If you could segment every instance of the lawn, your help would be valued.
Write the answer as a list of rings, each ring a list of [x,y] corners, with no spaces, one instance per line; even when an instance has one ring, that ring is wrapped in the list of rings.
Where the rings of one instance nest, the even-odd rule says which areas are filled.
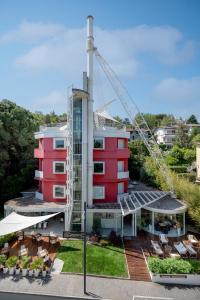
[[[120,277],[127,277],[128,275],[125,257],[124,253],[124,249],[119,247],[113,246],[108,246],[104,247],[96,245],[88,244],[87,247],[87,273],[90,274],[104,275]],[[66,241],[63,241],[61,245],[58,250],[57,257],[58,258],[64,261],[63,272],[68,272],[83,273],[83,241],[77,240],[70,240]]]

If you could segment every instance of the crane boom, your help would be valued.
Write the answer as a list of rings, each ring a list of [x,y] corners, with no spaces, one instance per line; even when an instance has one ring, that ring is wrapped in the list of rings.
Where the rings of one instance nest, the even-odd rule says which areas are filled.
[[[106,61],[100,54],[96,48],[95,50],[95,56],[104,73],[111,85],[122,105],[127,115],[133,123],[135,127],[138,131],[140,136],[147,148],[151,156],[154,160],[161,171],[161,173],[168,186],[171,193],[175,193],[174,192],[173,184],[171,179],[170,172],[166,164],[163,156],[162,151],[156,141],[153,134],[138,107],[132,98],[125,86],[121,82],[117,75]],[[144,129],[150,133],[148,139],[144,133]],[[140,122],[133,118],[137,114],[139,117]]]

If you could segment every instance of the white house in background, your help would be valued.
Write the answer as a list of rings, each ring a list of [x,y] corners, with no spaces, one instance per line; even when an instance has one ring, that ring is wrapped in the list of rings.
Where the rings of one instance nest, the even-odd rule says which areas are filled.
[[[173,145],[174,139],[175,141],[177,126],[175,125],[173,126],[171,126],[161,127],[157,129],[156,128],[155,134],[158,144],[163,144],[169,147],[172,147]]]
[[[178,125],[166,126],[160,127],[155,130],[155,134],[158,144],[163,144],[169,147],[172,147],[176,137],[176,135],[179,125],[177,124]],[[183,124],[185,127],[185,131],[189,136],[192,132],[193,128],[200,128],[200,124],[187,124],[183,123]]]

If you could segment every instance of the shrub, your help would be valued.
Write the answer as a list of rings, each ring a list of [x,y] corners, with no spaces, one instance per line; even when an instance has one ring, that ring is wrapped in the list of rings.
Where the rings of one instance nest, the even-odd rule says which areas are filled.
[[[149,258],[148,263],[149,268],[152,273],[159,274],[187,274],[191,273],[192,269],[192,267],[189,261],[187,261],[180,259],[179,260],[172,258],[163,259],[163,260],[159,258]]]
[[[31,257],[27,256],[23,256],[21,259],[20,263],[20,267],[23,269],[27,269],[30,261]]]
[[[43,269],[43,259],[42,258],[38,258],[36,259],[30,264],[30,268],[31,270],[38,269]]]
[[[121,238],[119,235],[118,236],[114,230],[112,230],[109,235],[108,239],[112,244],[117,246],[121,245],[121,241],[122,243]]]
[[[3,247],[4,245],[4,243],[9,242],[15,237],[15,235],[13,232],[12,234],[8,234],[3,236],[0,236],[0,247]]]
[[[6,259],[7,259],[5,255],[0,255],[0,265],[4,265],[6,261]]]
[[[12,256],[10,257],[9,257],[5,263],[6,267],[10,268],[15,267],[18,260],[18,257],[16,256]]]
[[[191,266],[191,273],[194,274],[200,274],[200,261],[194,260],[189,260],[189,262]]]
[[[99,242],[102,247],[105,247],[109,245],[109,242],[107,240],[103,239],[101,239],[100,242]]]
[[[187,171],[187,165],[181,165],[177,166],[179,165],[175,165],[173,166],[169,166],[169,168],[173,171],[177,173],[186,173]]]

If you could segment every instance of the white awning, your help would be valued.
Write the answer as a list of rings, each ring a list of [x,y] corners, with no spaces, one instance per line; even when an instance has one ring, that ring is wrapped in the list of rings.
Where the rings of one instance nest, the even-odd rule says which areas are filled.
[[[33,217],[29,216],[24,216],[13,212],[10,214],[2,220],[0,222],[0,236],[1,236],[19,231],[32,226],[36,224],[44,221],[60,213],[56,213],[43,216],[37,216]]]

